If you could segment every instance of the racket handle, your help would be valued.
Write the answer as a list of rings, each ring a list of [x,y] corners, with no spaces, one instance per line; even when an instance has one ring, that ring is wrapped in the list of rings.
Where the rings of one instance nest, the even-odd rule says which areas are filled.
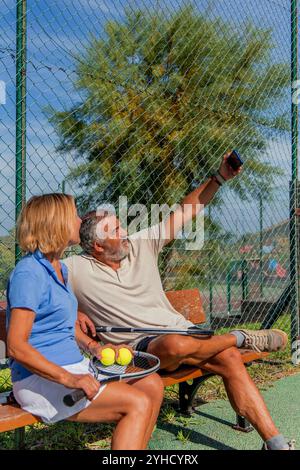
[[[192,335],[194,334],[196,335],[213,336],[215,332],[214,330],[203,330],[199,328],[200,329],[196,329],[193,327],[191,327],[187,329],[187,333]]]
[[[64,396],[63,401],[66,406],[71,407],[73,406],[79,401],[83,398],[86,397],[85,393],[82,389],[78,389],[73,392]],[[112,382],[120,381],[121,380],[121,376],[110,376],[112,377],[108,377],[101,380],[101,384],[106,384]]]
[[[63,401],[66,406],[71,407],[73,406],[79,401],[86,396],[84,391],[82,389],[78,389],[71,393],[64,396]]]

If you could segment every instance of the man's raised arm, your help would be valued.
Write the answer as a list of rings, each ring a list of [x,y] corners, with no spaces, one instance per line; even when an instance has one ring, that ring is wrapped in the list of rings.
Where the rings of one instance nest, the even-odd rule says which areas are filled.
[[[240,173],[241,169],[237,170],[233,170],[227,162],[227,159],[232,152],[228,152],[224,156],[218,171],[200,186],[193,191],[184,198],[177,209],[165,220],[165,224],[166,244],[173,240],[178,232],[200,212],[211,200],[223,183],[233,178]]]

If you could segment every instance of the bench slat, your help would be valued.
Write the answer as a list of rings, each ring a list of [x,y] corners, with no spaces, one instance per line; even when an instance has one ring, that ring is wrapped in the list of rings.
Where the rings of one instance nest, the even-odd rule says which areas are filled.
[[[31,425],[40,421],[40,419],[27,412],[23,410],[17,405],[4,404],[6,405],[0,405],[0,432],[3,432],[12,430],[29,425]]]

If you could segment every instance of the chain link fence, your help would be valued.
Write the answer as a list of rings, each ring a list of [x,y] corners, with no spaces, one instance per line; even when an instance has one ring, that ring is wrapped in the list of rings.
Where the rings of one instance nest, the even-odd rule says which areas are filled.
[[[291,14],[289,0],[190,0],[75,0],[45,1],[29,0],[27,4],[26,91],[26,199],[34,194],[63,191],[74,195],[81,214],[105,201],[117,205],[119,196],[126,196],[129,204],[174,204],[199,185],[219,166],[222,156],[228,149],[237,148],[245,162],[243,173],[221,189],[205,212],[205,244],[201,251],[186,251],[181,239],[164,249],[159,261],[164,287],[168,289],[200,288],[207,316],[212,325],[230,327],[236,324],[251,324],[255,329],[272,314],[277,302],[290,285],[290,219],[291,143]],[[16,18],[15,1],[1,0],[0,61],[2,65],[0,77],[6,88],[5,103],[0,105],[1,184],[0,189],[0,288],[3,301],[8,276],[14,264],[16,116]],[[291,329],[288,303],[276,312],[281,328]]]

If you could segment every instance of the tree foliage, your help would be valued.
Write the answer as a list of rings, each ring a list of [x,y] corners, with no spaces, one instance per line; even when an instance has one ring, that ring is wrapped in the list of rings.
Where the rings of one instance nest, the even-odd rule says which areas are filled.
[[[124,21],[108,21],[105,26],[105,36],[92,38],[84,55],[78,57],[76,88],[83,93],[84,99],[71,109],[61,111],[52,109],[49,115],[60,138],[59,152],[74,152],[78,164],[71,174],[83,191],[78,201],[82,211],[104,201],[116,204],[120,195],[127,195],[129,203],[175,203],[202,181],[214,169],[218,167],[222,154],[230,148],[238,148],[246,161],[245,170],[242,177],[232,183],[234,189],[242,198],[255,194],[263,186],[268,189],[279,170],[263,162],[263,155],[269,139],[288,128],[286,117],[280,112],[280,104],[289,82],[288,65],[283,63],[275,63],[270,57],[272,46],[271,31],[258,29],[249,24],[237,30],[220,19],[212,20],[204,17],[191,6],[167,17],[158,12],[155,17],[144,11],[128,12]],[[217,197],[215,203],[221,202]]]

